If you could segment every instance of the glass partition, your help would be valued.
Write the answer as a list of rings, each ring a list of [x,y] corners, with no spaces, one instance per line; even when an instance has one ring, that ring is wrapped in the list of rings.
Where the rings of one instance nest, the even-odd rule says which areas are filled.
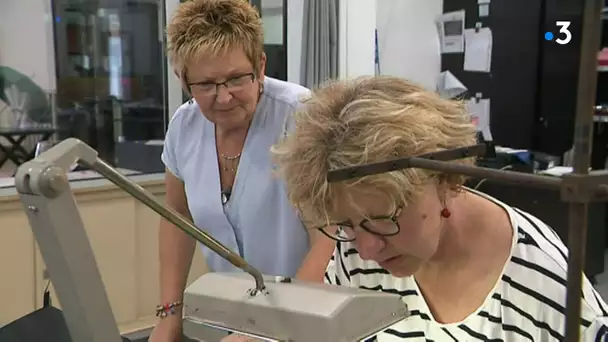
[[[165,1],[143,0],[112,0],[89,2],[73,0],[53,0],[57,82],[56,105],[56,121],[60,129],[59,138],[76,137],[93,146],[104,160],[119,168],[143,173],[162,172],[164,168],[159,158],[168,121],[167,86],[167,67],[164,45]]]

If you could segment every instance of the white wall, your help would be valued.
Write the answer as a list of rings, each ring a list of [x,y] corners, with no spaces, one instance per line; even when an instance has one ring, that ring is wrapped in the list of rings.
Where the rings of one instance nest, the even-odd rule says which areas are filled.
[[[435,89],[441,66],[439,38],[434,20],[442,13],[443,0],[377,0],[376,9],[376,22],[378,31],[381,74],[385,74],[402,77],[418,83],[431,90]]]
[[[295,83],[299,83],[300,77],[300,69],[302,48],[303,14],[304,0],[289,0],[287,8],[287,81]]]
[[[374,46],[375,36],[377,3],[381,1],[402,1],[400,0],[341,0],[339,4],[339,78],[349,78],[366,75],[373,75],[375,71],[374,60]]]
[[[340,77],[354,77],[364,75],[371,75],[375,74],[374,55],[374,30],[378,28],[380,63],[381,73],[406,78],[434,90],[440,70],[440,63],[439,40],[434,20],[442,13],[443,0],[349,0],[340,2],[340,36]]]
[[[53,35],[53,21],[50,0],[8,1],[0,0],[0,65],[13,69],[30,79],[48,94],[56,94],[55,57]],[[27,94],[22,93],[13,88],[6,93],[12,95],[6,103],[0,100],[0,127],[14,127],[21,124],[21,116],[18,111],[28,101]],[[36,142],[32,139],[27,138],[24,146],[30,146]],[[11,162],[4,165],[3,170],[12,167]],[[6,144],[4,139],[0,139],[0,143]],[[0,89],[1,92],[7,89]],[[0,157],[4,154],[0,153]]]
[[[14,69],[29,77],[43,89],[48,92],[54,92],[56,88],[55,65],[53,39],[53,22],[50,0],[29,0],[27,1],[0,1],[0,64]]]

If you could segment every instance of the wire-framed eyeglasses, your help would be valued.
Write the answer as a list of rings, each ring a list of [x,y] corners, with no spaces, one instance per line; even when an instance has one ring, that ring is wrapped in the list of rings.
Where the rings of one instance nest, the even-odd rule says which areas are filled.
[[[249,73],[241,75],[230,78],[223,82],[218,83],[216,82],[203,82],[189,83],[188,85],[192,94],[195,94],[203,96],[213,96],[217,95],[220,86],[223,86],[231,93],[239,91],[252,84],[255,79],[255,73]]]
[[[398,234],[400,230],[400,226],[397,220],[402,210],[401,206],[397,208],[393,214],[384,216],[372,216],[362,220],[359,224],[355,225],[352,221],[346,221],[334,223],[316,228],[328,237],[339,242],[350,242],[356,239],[355,234],[357,227],[358,227],[376,236],[389,237]]]

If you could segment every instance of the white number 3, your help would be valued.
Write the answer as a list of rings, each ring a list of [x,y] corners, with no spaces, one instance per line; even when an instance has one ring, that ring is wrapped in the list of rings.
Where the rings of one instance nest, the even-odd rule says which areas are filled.
[[[572,38],[572,35],[569,29],[569,27],[571,23],[570,21],[557,21],[556,24],[560,28],[559,33],[565,35],[565,39],[564,37],[563,39],[558,37],[555,41],[557,43],[561,45],[564,45],[570,42]]]

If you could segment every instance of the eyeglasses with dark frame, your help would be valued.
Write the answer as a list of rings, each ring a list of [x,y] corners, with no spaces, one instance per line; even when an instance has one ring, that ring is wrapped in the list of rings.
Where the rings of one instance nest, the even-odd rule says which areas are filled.
[[[229,92],[233,92],[241,90],[245,87],[251,84],[256,78],[254,73],[247,73],[242,75],[236,76],[219,83],[213,82],[204,82],[188,83],[188,87],[189,87],[192,94],[198,94],[202,96],[215,96],[218,92],[220,86],[224,86]]]
[[[403,206],[399,206],[392,215],[384,216],[372,216],[361,221],[358,225],[354,225],[351,220],[331,224],[319,227],[316,228],[329,238],[339,242],[350,242],[355,240],[355,231],[357,226],[364,230],[376,236],[387,237],[394,236],[400,232],[400,226],[397,219],[401,213]]]

